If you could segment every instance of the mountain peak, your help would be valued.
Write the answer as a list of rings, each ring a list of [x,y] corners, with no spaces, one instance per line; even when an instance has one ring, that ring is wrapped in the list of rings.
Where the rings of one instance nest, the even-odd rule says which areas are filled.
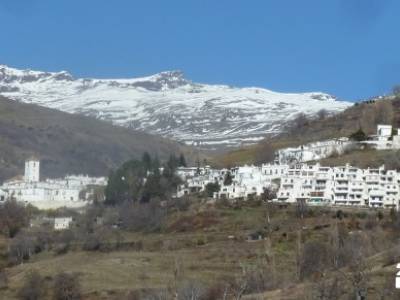
[[[321,93],[281,93],[259,88],[236,88],[223,85],[197,84],[186,79],[182,71],[176,70],[165,71],[147,77],[119,79],[106,79],[74,78],[66,71],[54,73],[15,69],[0,65],[0,94],[14,100],[32,103],[72,113],[77,113],[107,120],[115,124],[173,138],[189,144],[199,144],[213,146],[234,146],[255,143],[266,135],[274,135],[284,130],[285,125],[301,113],[312,116],[322,109],[332,113],[339,112],[353,104],[336,100],[332,96]]]
[[[22,70],[7,66],[8,65],[0,65],[0,80],[4,82],[8,82],[9,83],[13,81],[17,81],[22,83],[27,82],[32,82],[45,79],[61,80],[65,80],[70,81],[74,80],[73,76],[69,72],[65,71],[55,72],[48,72],[36,71],[28,69],[24,69]]]

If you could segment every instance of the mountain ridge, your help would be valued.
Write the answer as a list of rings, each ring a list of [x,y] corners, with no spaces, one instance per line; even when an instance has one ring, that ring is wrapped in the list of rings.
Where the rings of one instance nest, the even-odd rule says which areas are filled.
[[[257,87],[233,87],[226,85],[216,85],[196,83],[186,79],[182,70],[166,71],[140,78],[106,79],[76,78],[68,72],[44,72],[28,70],[21,70],[0,65],[0,94],[17,101],[32,103],[67,112],[81,114],[108,121],[114,124],[171,138],[190,145],[194,144],[212,148],[224,146],[229,147],[255,143],[268,135],[273,135],[282,132],[286,124],[300,113],[312,116],[323,109],[333,114],[339,112],[353,104],[341,101],[330,95],[318,92],[302,93],[280,93]]]

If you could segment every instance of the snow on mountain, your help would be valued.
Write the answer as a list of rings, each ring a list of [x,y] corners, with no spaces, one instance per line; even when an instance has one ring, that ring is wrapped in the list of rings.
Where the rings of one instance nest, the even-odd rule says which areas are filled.
[[[0,94],[14,100],[36,104],[71,113],[77,113],[91,116],[113,122],[115,124],[169,137],[190,144],[200,144],[211,147],[232,146],[255,143],[266,135],[279,133],[285,124],[301,112],[310,115],[315,115],[319,110],[324,109],[332,113],[340,112],[352,104],[348,102],[338,101],[328,94],[320,93],[285,94],[259,88],[238,88],[222,85],[211,85],[194,83],[184,78],[183,72],[177,71],[168,71],[147,77],[131,79],[79,79],[64,71],[56,73],[14,69],[0,64]]]

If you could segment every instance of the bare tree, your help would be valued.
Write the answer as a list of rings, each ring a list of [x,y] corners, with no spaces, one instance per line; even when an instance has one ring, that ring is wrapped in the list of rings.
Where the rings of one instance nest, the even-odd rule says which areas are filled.
[[[248,288],[248,283],[249,285],[248,278],[249,280],[246,268],[242,265],[241,267],[242,271],[241,272],[237,277],[235,283],[232,287],[233,299],[238,300],[242,299],[242,298],[244,294]]]
[[[54,280],[54,286],[53,288],[54,300],[81,300],[81,289],[80,284],[76,275],[65,273],[59,273]]]
[[[304,113],[300,113],[296,115],[296,116],[289,125],[290,129],[290,132],[295,134],[301,132],[304,128],[309,122],[309,121],[307,117]]]
[[[323,277],[328,265],[328,255],[327,246],[323,243],[316,241],[309,241],[304,244],[301,255],[300,266],[300,279],[311,278],[309,277],[319,278]]]
[[[22,300],[38,300],[43,299],[44,295],[45,297],[44,281],[43,277],[36,271],[35,270],[30,272],[26,275],[24,284],[18,292],[18,298]]]
[[[30,258],[30,257],[34,252],[35,245],[33,239],[30,237],[24,234],[19,234],[19,235],[12,239],[9,248],[9,255],[13,263],[20,264],[21,264],[26,260]]]
[[[205,291],[204,287],[197,281],[189,280],[187,281],[186,281],[180,286],[178,294],[178,300],[197,300],[202,299],[203,296]]]
[[[4,205],[0,206],[0,231],[9,236],[10,237],[14,237],[18,233],[20,229],[28,225],[29,221],[29,217],[27,211],[23,206],[19,204],[14,200],[9,201],[5,201]]]
[[[312,295],[312,299],[319,300],[335,300],[340,298],[343,293],[344,292],[338,276],[333,276],[333,278],[325,278],[325,277],[313,284]]]
[[[296,214],[298,218],[304,219],[308,211],[308,207],[305,199],[300,199],[298,200],[297,201],[296,210]]]
[[[367,295],[367,290],[368,284],[370,279],[371,267],[367,260],[370,250],[368,242],[365,236],[355,233],[350,236],[346,239],[342,254],[344,261],[347,262],[348,270],[338,270],[345,280],[350,284],[352,288],[354,293],[355,299],[359,300],[366,299]]]
[[[0,290],[6,288],[7,288],[8,284],[8,278],[6,272],[0,268]]]

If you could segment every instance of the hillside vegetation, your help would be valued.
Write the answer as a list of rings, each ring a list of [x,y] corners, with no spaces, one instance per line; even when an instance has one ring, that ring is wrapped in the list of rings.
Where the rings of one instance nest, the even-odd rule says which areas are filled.
[[[367,293],[369,299],[398,299],[399,294],[394,288],[395,267],[400,257],[398,240],[400,216],[395,212],[351,209],[304,207],[267,205],[257,200],[235,204],[219,203],[214,205],[199,198],[185,203],[177,202],[163,208],[145,205],[141,207],[141,217],[136,213],[138,205],[106,208],[94,207],[81,216],[76,216],[76,226],[63,232],[57,232],[44,228],[23,228],[14,238],[6,238],[4,242],[10,245],[3,255],[6,268],[0,270],[6,280],[0,292],[0,299],[16,299],[21,292],[41,292],[43,299],[52,299],[58,277],[65,272],[73,276],[79,283],[78,290],[81,295],[78,299],[192,299],[203,300],[226,299],[353,299],[356,292]],[[127,213],[137,218],[125,218],[117,230],[110,219],[115,213],[123,216]],[[149,210],[168,210],[168,214],[160,214],[161,218],[148,214]],[[29,279],[33,271],[40,285],[31,285]],[[104,224],[98,224],[93,221],[96,216],[104,216]]]
[[[25,159],[32,155],[38,156],[42,162],[42,176],[62,176],[68,173],[86,173],[92,175],[108,175],[109,170],[117,167],[127,160],[140,157],[146,151],[153,155],[157,155],[161,159],[165,159],[169,154],[185,152],[187,157],[191,158],[191,150],[175,142],[162,138],[120,127],[114,126],[106,122],[87,117],[65,113],[29,104],[25,104],[9,100],[0,96],[0,181],[7,179],[23,172],[23,164]]]
[[[347,137],[361,128],[367,134],[376,134],[376,124],[392,124],[395,128],[400,127],[400,97],[391,97],[381,100],[364,102],[355,104],[341,113],[331,116],[327,116],[322,111],[316,119],[310,120],[301,114],[290,124],[286,127],[286,132],[272,138],[266,138],[257,145],[243,148],[221,155],[215,161],[216,163],[220,162],[221,165],[228,166],[247,163],[258,163],[272,161],[274,151],[286,147],[295,147],[310,142],[341,137]],[[354,164],[359,164],[355,156]],[[375,153],[368,153],[371,155],[377,154]]]

